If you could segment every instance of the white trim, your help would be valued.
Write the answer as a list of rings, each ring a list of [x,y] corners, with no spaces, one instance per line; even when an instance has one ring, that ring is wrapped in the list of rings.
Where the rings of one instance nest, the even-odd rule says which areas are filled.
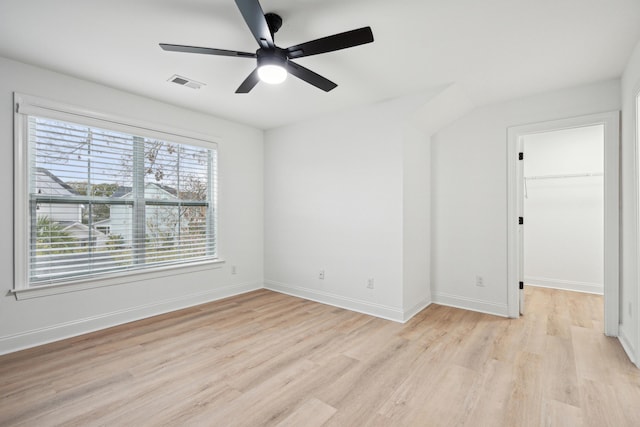
[[[472,298],[462,297],[442,292],[438,292],[434,294],[432,303],[436,304],[478,312],[503,317],[509,317],[508,308],[506,304],[499,304],[492,302]]]
[[[174,311],[203,304],[217,300],[261,289],[263,283],[244,283],[177,297],[90,317],[62,323],[42,328],[35,329],[8,336],[0,337],[0,355],[9,353],[88,333]]]
[[[635,134],[634,155],[634,174],[635,180],[634,184],[636,191],[634,192],[635,200],[634,207],[636,223],[635,232],[633,242],[635,246],[636,256],[634,283],[636,291],[636,302],[633,315],[631,321],[635,320],[636,343],[637,347],[632,359],[640,369],[640,270],[640,202],[640,170],[639,166],[640,158],[640,151],[639,147],[640,143],[640,78],[636,83],[634,92],[635,96],[633,101],[634,105]],[[620,308],[624,310],[625,306]]]
[[[507,304],[510,317],[518,317],[518,261],[519,251],[517,215],[519,183],[517,177],[517,147],[521,136],[530,134],[602,124],[605,128],[604,143],[604,259],[605,335],[617,337],[619,328],[619,236],[620,224],[619,185],[620,119],[619,110],[590,115],[513,127],[509,127],[507,133],[507,180],[508,184],[507,217]]]
[[[133,127],[140,132],[138,136],[146,136],[159,139],[168,139],[172,142],[178,142],[193,145],[199,145],[208,148],[216,147],[221,138],[200,133],[194,131],[136,119],[128,118],[108,113],[102,112],[18,92],[14,92],[14,112],[23,115],[43,115],[48,118],[70,121],[89,126],[102,127],[108,125],[110,130],[118,130],[130,133]]]
[[[102,287],[120,285],[137,282],[201,271],[212,270],[221,268],[225,261],[218,259],[198,263],[186,264],[179,264],[163,266],[159,266],[152,269],[146,269],[125,271],[107,276],[94,277],[61,284],[47,285],[16,289],[9,291],[19,300],[29,299]]]
[[[405,323],[413,317],[432,304],[431,298],[427,297],[413,306],[413,307],[407,310],[404,310],[403,315],[403,323]]]
[[[353,311],[393,321],[400,322],[404,322],[404,311],[398,308],[347,297],[330,293],[287,284],[274,281],[265,280],[265,289],[321,303]]]
[[[23,120],[23,116],[14,112],[14,152],[13,199],[13,250],[14,256],[12,289],[24,288],[28,282],[27,268],[19,268],[19,266],[25,266],[27,262],[29,245],[27,219],[29,216],[27,197],[29,191],[28,186],[28,144],[26,141],[26,133],[27,121]],[[14,102],[16,96],[14,93]]]
[[[631,308],[632,312],[630,316],[630,320],[635,333],[635,337],[624,336],[625,341],[620,340],[631,360],[636,362],[636,366],[640,367],[640,259],[640,146],[640,112],[639,108],[640,98],[640,78],[635,83],[632,94],[632,120],[634,124],[633,135],[634,140],[632,145],[633,153],[633,171],[634,181],[632,185],[634,189],[632,205],[634,218],[634,230],[624,230],[627,234],[633,236],[632,243],[636,256],[636,260],[632,276],[634,280],[632,285],[635,289],[636,295],[636,302],[631,298],[625,305],[622,301],[621,311],[625,312],[629,309],[627,304],[631,303],[634,307]],[[621,336],[624,332],[622,326],[621,329]],[[634,337],[636,346],[634,348]]]
[[[619,331],[620,293],[619,289],[620,261],[620,219],[621,215],[620,200],[620,112],[616,111],[601,116],[605,126],[604,137],[604,229],[604,299],[605,303],[604,312],[604,331],[607,336],[617,336]]]
[[[604,286],[600,283],[596,283],[573,281],[552,278],[538,277],[525,277],[525,286],[532,286],[536,287],[556,289],[594,294],[603,295],[604,291]]]
[[[638,359],[637,354],[631,340],[627,336],[625,332],[624,328],[620,328],[618,338],[623,348],[631,362],[635,364],[640,369],[640,364]]]

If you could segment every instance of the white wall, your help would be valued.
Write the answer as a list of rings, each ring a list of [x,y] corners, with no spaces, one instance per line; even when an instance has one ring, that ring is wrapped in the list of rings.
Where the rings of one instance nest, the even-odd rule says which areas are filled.
[[[431,204],[432,226],[431,269],[432,301],[507,316],[507,127],[620,109],[620,82],[615,80],[551,92],[480,108],[432,136],[432,195]],[[483,288],[475,285],[477,275],[483,276]]]
[[[622,105],[621,188],[622,211],[621,216],[621,277],[620,298],[621,302],[620,319],[620,338],[625,348],[635,361],[640,367],[640,297],[638,289],[638,230],[637,226],[638,210],[638,155],[636,137],[637,116],[636,97],[640,90],[640,42],[636,47],[628,63],[621,80]]]
[[[415,129],[405,128],[405,120],[425,101],[419,97],[410,97],[343,112],[265,132],[265,283],[268,288],[396,320],[405,320],[405,302],[403,298],[404,268],[408,269],[407,283],[418,300],[406,303],[412,308],[421,302],[427,303],[428,285],[428,180],[429,157],[427,152],[428,140]],[[404,249],[417,251],[408,255],[417,260],[403,258]],[[374,289],[367,288],[368,278],[374,279]],[[325,280],[318,279],[319,270],[325,270]],[[415,215],[404,212],[416,206]],[[404,236],[415,237],[411,242],[405,241]]]
[[[592,126],[539,133],[524,136],[524,172],[526,187],[524,202],[525,225],[524,230],[524,276],[525,284],[603,294],[604,261],[604,202],[603,183],[604,125]],[[559,176],[586,173],[597,175],[587,177],[557,177]],[[550,176],[555,178],[533,179]]]
[[[13,156],[13,92],[16,91],[111,114],[206,134],[219,142],[219,253],[227,262],[222,267],[177,275],[164,275],[151,280],[140,280],[125,284],[18,301],[8,293],[13,287],[13,243],[11,237],[0,240],[0,354],[96,329],[262,287],[263,277],[263,131],[172,106],[71,77],[0,58],[0,139],[4,154],[0,159],[0,198],[0,233],[6,237],[13,235]],[[230,265],[237,265],[238,275],[231,275]]]

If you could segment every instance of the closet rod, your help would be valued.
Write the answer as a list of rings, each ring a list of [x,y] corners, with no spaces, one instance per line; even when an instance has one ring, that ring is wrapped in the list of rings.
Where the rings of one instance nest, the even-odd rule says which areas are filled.
[[[568,174],[546,175],[524,177],[525,180],[531,180],[552,179],[570,178],[587,177],[599,177],[603,176],[603,172],[595,172],[593,173],[586,173]]]

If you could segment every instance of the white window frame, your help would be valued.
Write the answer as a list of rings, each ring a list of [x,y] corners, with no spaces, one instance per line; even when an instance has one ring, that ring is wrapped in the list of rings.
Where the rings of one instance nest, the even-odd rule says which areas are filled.
[[[90,278],[71,278],[68,282],[30,287],[28,274],[29,252],[29,195],[28,191],[29,173],[29,146],[27,130],[29,116],[39,116],[51,119],[66,121],[152,138],[190,145],[199,146],[217,151],[217,141],[208,136],[193,132],[116,116],[20,93],[14,93],[14,284],[12,292],[18,300],[113,285],[117,285],[215,268],[219,268],[224,261],[218,257],[217,196],[217,173],[213,173],[211,185],[213,210],[212,221],[212,228],[216,242],[216,254],[212,259],[180,264],[153,266],[144,269],[123,271]]]

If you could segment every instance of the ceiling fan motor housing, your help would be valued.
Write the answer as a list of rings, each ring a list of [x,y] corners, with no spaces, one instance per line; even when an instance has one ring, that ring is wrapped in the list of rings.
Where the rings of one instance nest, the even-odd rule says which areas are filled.
[[[260,67],[266,65],[274,65],[279,66],[286,69],[288,59],[286,50],[276,47],[272,49],[266,49],[262,48],[256,51],[257,59],[257,66]]]

